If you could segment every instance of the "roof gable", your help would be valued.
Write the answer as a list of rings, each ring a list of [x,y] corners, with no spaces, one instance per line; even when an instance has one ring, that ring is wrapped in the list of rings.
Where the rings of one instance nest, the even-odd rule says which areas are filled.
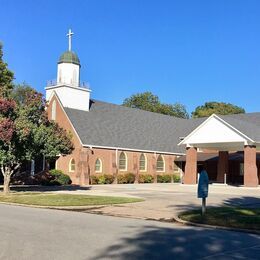
[[[225,143],[238,143],[253,142],[253,140],[228,123],[224,120],[217,116],[218,115],[213,114],[201,124],[179,143],[179,145],[195,145],[202,144]]]

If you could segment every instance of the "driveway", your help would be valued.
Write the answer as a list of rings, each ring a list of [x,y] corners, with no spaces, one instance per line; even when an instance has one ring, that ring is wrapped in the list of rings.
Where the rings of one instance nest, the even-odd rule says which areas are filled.
[[[131,196],[145,199],[144,202],[128,204],[99,207],[88,209],[87,212],[97,213],[109,215],[129,217],[160,220],[159,219],[169,220],[178,215],[181,211],[201,206],[201,200],[197,198],[197,185],[163,184],[126,184],[124,185],[97,185],[72,191],[56,191],[59,192],[73,192],[73,193],[98,195],[109,196]],[[209,190],[209,196],[207,200],[207,206],[226,205],[237,205],[247,207],[260,207],[260,188],[249,188],[219,185],[210,185]]]
[[[22,260],[55,259],[59,260],[74,259],[152,259],[259,259],[260,255],[260,236],[244,233],[226,231],[193,227],[186,227],[176,224],[126,218],[122,218],[64,211],[30,208],[16,206],[0,205],[0,259],[17,259]]]

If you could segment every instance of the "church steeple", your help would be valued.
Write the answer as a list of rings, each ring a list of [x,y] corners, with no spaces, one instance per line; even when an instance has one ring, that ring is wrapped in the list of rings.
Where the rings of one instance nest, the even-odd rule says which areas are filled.
[[[57,79],[56,84],[52,84],[46,87],[46,100],[50,101],[55,92],[59,99],[64,107],[72,108],[82,110],[89,111],[90,90],[84,86],[80,86],[80,61],[76,53],[71,50],[72,38],[73,33],[70,29],[67,35],[68,37],[68,51],[65,51],[60,57],[58,61],[57,75]]]
[[[69,31],[67,35],[68,37],[68,51],[64,52],[60,57],[58,63],[57,80],[57,84],[64,84],[78,87],[80,83],[80,61],[76,53],[71,50],[72,41],[72,37],[73,33],[70,28]]]

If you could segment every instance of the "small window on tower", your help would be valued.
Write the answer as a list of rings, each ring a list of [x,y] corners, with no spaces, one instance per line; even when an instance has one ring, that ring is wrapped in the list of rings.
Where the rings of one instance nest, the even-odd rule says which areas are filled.
[[[55,99],[52,103],[52,104],[51,119],[54,120],[56,120],[56,101]]]
[[[57,83],[62,83],[62,70],[60,68],[59,73],[59,82]]]

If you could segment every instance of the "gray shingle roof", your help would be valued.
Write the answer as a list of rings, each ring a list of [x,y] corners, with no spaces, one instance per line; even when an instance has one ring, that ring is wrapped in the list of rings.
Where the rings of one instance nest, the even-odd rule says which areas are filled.
[[[260,112],[255,112],[257,113],[237,114],[232,115],[218,116],[220,117],[228,123],[247,136],[253,140],[253,141],[258,142],[260,141]]]
[[[67,114],[79,136],[83,144],[112,147],[116,147],[140,150],[145,150],[166,152],[173,153],[184,153],[184,148],[177,145],[180,141],[179,137],[184,137],[202,122],[202,119],[190,120],[182,119],[155,113],[145,111],[138,109],[129,108],[99,101],[92,100],[89,112],[68,108],[64,108]]]
[[[185,137],[207,118],[191,119],[183,119],[151,112],[121,106],[91,99],[90,112],[68,108],[64,108],[68,116],[79,136],[83,144],[97,146],[125,148],[137,150],[145,150],[169,153],[184,153],[184,147],[178,146],[181,137]],[[219,116],[220,117],[253,140],[260,141],[260,113],[252,113],[248,114],[239,114],[235,115]]]

